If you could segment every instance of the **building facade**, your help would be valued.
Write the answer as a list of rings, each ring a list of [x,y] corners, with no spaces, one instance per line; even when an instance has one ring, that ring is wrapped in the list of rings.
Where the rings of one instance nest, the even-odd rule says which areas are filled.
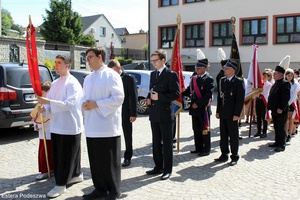
[[[121,48],[121,39],[120,37],[114,28],[111,24],[103,14],[98,14],[100,15],[86,16],[81,18],[82,24],[83,24],[83,28],[82,33],[84,34],[88,34],[92,35],[95,39],[96,41],[96,45],[99,46],[109,48],[110,48],[112,44],[115,48]]]
[[[249,1],[233,0],[148,0],[149,6],[150,53],[159,48],[167,49],[169,60],[171,57],[174,38],[177,28],[176,18],[179,13],[181,17],[181,24],[180,28],[181,56],[183,65],[185,70],[192,70],[193,66],[196,62],[196,49],[201,49],[209,60],[211,64],[210,74],[216,75],[220,69],[220,64],[217,58],[217,48],[223,48],[228,58],[230,54],[232,35],[233,30],[237,40],[244,74],[247,74],[252,54],[252,44],[258,44],[258,58],[261,68],[274,68],[287,55],[291,55],[291,68],[300,68],[300,58],[299,54],[300,46],[300,0],[253,0]],[[234,29],[232,29],[231,17],[236,19]]]

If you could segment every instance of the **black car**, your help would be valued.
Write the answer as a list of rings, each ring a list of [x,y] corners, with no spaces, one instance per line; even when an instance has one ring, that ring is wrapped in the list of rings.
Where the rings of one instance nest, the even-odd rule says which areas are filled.
[[[82,86],[83,86],[84,78],[91,73],[91,71],[83,70],[70,70],[70,74],[71,74],[78,80],[81,85]],[[51,71],[54,78],[55,79],[59,78],[59,76],[60,75],[56,74],[55,70],[53,70]]]
[[[28,66],[24,64],[0,63],[0,128],[20,127],[28,125],[32,125],[33,123],[29,115],[37,103],[37,98],[34,92],[31,84],[28,70]],[[45,66],[39,66],[39,70],[40,74],[41,82],[48,81],[53,81],[52,75],[49,69]]]

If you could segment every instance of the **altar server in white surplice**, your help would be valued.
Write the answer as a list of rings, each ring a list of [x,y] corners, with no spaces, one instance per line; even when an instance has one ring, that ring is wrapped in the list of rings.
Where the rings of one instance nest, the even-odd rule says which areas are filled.
[[[89,194],[83,196],[84,199],[93,199],[98,198],[115,199],[120,196],[121,170],[121,141],[120,137],[123,132],[122,127],[121,109],[124,98],[124,92],[122,80],[119,74],[105,65],[105,55],[106,53],[104,48],[93,47],[86,51],[87,61],[93,72],[84,79],[83,90],[84,94],[82,102],[82,107],[84,118],[84,123],[91,173],[93,182],[95,189]]]

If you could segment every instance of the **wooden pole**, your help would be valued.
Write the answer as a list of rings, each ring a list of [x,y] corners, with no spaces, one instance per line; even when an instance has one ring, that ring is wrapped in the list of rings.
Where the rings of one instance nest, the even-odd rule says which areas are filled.
[[[249,130],[248,137],[251,137],[251,133],[252,121],[253,107],[253,99],[250,100],[250,106],[249,104],[250,110],[250,115],[249,113],[250,117],[250,122],[249,127],[250,125]]]
[[[180,142],[180,113],[179,111],[177,118],[177,153],[179,153],[179,152],[180,146],[179,148]]]

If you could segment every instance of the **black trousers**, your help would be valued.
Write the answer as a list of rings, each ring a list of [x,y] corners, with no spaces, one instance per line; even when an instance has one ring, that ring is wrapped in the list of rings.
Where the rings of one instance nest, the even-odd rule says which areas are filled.
[[[121,177],[121,140],[119,135],[118,137],[100,138],[86,138],[87,144],[88,152],[90,167],[93,183],[95,188],[104,193],[109,193],[109,195],[113,195],[117,196],[120,191]]]
[[[284,149],[285,149],[286,139],[286,123],[288,112],[284,111],[282,114],[278,114],[277,111],[272,111],[272,117],[274,126],[275,134],[275,144]]]
[[[238,161],[239,159],[238,151],[239,145],[239,137],[238,124],[238,120],[234,121],[231,119],[233,118],[229,119],[220,118],[220,145],[221,151],[223,156],[227,156],[229,153],[229,140],[230,138],[231,159],[234,161]]]
[[[155,165],[155,169],[162,170],[163,168],[164,173],[172,173],[173,161],[173,140],[172,127],[172,123],[171,121],[169,122],[151,122],[152,136],[153,153],[153,157]]]
[[[73,177],[79,176],[81,172],[81,133],[76,135],[64,135],[53,133],[51,133],[52,149],[54,169],[54,174],[56,182],[56,185],[61,186],[66,185],[69,180]]]
[[[122,122],[123,134],[124,132],[125,146],[126,148],[124,154],[124,159],[125,159],[131,160],[133,154],[132,137],[132,124],[129,120],[129,119],[127,120],[123,120]]]
[[[267,132],[267,127],[268,123],[265,118],[265,115],[267,110],[265,105],[262,99],[258,97],[256,100],[256,107],[257,123],[257,131],[260,135],[261,131],[263,132],[261,133],[266,134]],[[261,129],[263,123],[263,130],[262,130]]]
[[[192,124],[194,135],[195,150],[201,152],[205,152],[209,153],[211,148],[211,141],[210,132],[209,132],[205,135],[203,135],[203,131],[204,121],[203,116],[192,116]]]

